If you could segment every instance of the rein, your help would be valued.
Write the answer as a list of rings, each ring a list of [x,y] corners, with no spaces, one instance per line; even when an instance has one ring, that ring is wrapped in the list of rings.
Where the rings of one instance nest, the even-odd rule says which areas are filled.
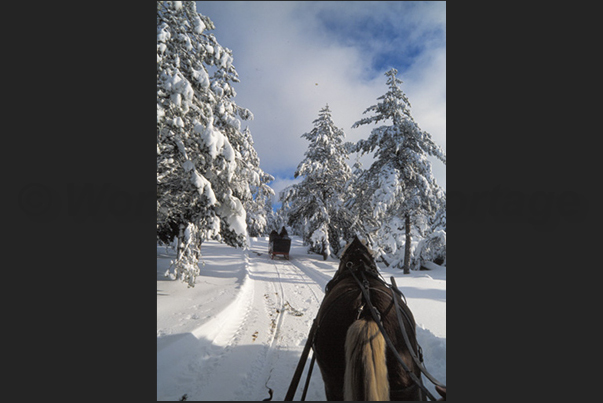
[[[422,351],[421,347],[417,344],[418,349],[419,353],[419,358],[416,354],[410,347],[410,342],[400,314],[401,309],[399,309],[398,302],[393,296],[393,298],[396,310],[398,321],[400,325],[405,342],[409,349],[412,358],[415,363],[421,371],[434,385],[439,386],[445,388],[445,385],[438,381],[428,372],[423,363]],[[397,286],[394,278],[392,275],[391,281],[394,288],[391,288],[397,290]],[[409,319],[409,323],[411,322]]]
[[[317,322],[315,318],[314,320],[308,336],[306,343],[290,385],[285,398],[284,401],[292,401],[295,393],[305,365],[311,347],[312,347],[314,336],[315,331],[317,327]],[[314,353],[312,359],[304,389],[301,401],[304,401],[308,386],[313,365],[315,361],[315,356]]]

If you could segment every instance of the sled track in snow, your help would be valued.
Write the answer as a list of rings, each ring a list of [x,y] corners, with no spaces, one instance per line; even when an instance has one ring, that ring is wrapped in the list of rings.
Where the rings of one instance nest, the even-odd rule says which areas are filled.
[[[222,361],[232,354],[243,338],[249,319],[252,314],[253,301],[255,294],[253,283],[247,274],[234,301],[222,310],[219,314],[190,333],[188,337],[183,337],[186,343],[175,342],[163,351],[158,353],[158,363],[160,354],[164,354],[160,359],[164,363],[166,354],[175,354],[174,367],[169,372],[172,377],[176,374],[178,388],[161,388],[162,396],[158,396],[158,400],[177,400],[186,393],[189,400],[194,400],[196,396],[205,389],[218,370]],[[160,374],[158,368],[158,393],[160,390]],[[174,383],[173,379],[165,383]]]
[[[316,292],[313,291],[312,283],[306,282],[307,278],[311,278],[319,288],[320,284],[316,279],[315,275],[311,275],[307,273],[307,271],[302,269],[298,262],[297,264],[294,258],[286,261],[284,261],[284,267],[294,269],[293,273],[299,281],[301,283],[306,283],[308,286],[308,288],[314,297],[316,303],[320,305],[322,300],[322,296],[317,296]],[[278,272],[278,267],[275,262],[275,266]],[[324,295],[324,291],[322,294]]]
[[[303,274],[301,277],[303,278],[304,276],[313,280],[315,284],[321,288],[321,297],[317,299],[318,304],[320,304],[324,295],[324,286],[332,279],[332,275],[329,275],[322,273],[318,270],[313,269],[312,266],[316,266],[316,262],[313,262],[310,258],[306,258],[303,262],[296,258],[290,260],[292,265],[297,268],[297,270]]]
[[[247,268],[250,278],[253,279],[256,298],[254,306],[260,306],[256,297],[261,296],[263,304],[263,312],[256,312],[249,319],[249,327],[263,329],[254,333],[262,347],[260,352],[255,355],[251,368],[232,400],[241,397],[245,400],[259,400],[268,397],[268,388],[272,388],[274,392],[273,400],[283,400],[286,391],[282,386],[286,384],[279,378],[292,376],[293,371],[283,371],[283,366],[293,358],[296,365],[299,354],[291,355],[292,346],[301,353],[308,332],[322,299],[320,286],[309,281],[303,270],[288,260],[274,260],[256,252],[249,255],[249,263]],[[300,321],[305,322],[304,332],[299,333]],[[317,287],[318,296],[313,287]],[[289,379],[285,382],[288,386]],[[291,361],[290,366],[294,365]]]
[[[266,254],[249,251],[246,266],[246,274],[235,299],[213,318],[190,333],[158,352],[158,362],[162,362],[162,368],[158,368],[158,400],[179,400],[185,393],[188,400],[262,400],[268,397],[268,386],[274,390],[274,400],[283,400],[285,392],[283,385],[288,383],[293,372],[291,368],[296,364],[323,296],[322,288],[302,269],[303,265],[288,260],[278,261],[269,259]],[[313,376],[313,382],[320,382],[320,376]],[[227,382],[229,386],[218,388],[218,384]]]
[[[318,310],[324,294],[320,285],[316,284],[313,280],[309,281],[305,273],[295,261],[296,260],[270,260],[276,274],[275,286],[280,287],[280,301],[281,307],[279,319],[276,329],[274,341],[271,347],[272,358],[266,367],[265,373],[267,386],[274,390],[273,401],[283,400],[288,386],[306,341],[307,335]],[[324,400],[323,392],[322,379],[320,375],[314,375],[312,379],[313,390],[318,391],[318,400]],[[287,371],[272,371],[276,367],[282,368],[284,363],[288,363]],[[300,332],[299,322],[293,322],[302,320],[304,332]],[[274,379],[273,372],[278,372],[277,379]],[[285,358],[281,353],[283,351],[287,353]]]

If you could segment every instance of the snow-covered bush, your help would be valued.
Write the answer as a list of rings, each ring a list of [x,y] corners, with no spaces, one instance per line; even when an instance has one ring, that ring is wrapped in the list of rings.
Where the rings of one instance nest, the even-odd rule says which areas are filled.
[[[325,261],[331,254],[330,248],[331,249],[329,241],[327,224],[324,224],[314,231],[310,237],[310,247],[309,251],[313,251],[317,253],[322,255]]]
[[[424,262],[434,262],[436,261],[445,263],[446,259],[446,232],[443,230],[439,230],[429,234],[428,236],[420,241],[416,247],[413,254],[412,265],[413,270],[419,270],[421,266]]]
[[[166,277],[170,277],[172,275],[177,279],[179,279],[188,284],[189,287],[194,287],[196,278],[199,273],[199,268],[198,263],[201,256],[200,245],[196,240],[198,237],[198,228],[193,224],[189,224],[181,233],[181,237],[178,241],[177,252],[177,259],[171,261],[171,267],[165,272]],[[169,272],[173,269],[173,275]]]

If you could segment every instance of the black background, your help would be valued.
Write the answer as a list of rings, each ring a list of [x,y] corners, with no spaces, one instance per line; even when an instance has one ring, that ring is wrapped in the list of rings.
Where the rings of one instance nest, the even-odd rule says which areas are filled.
[[[3,26],[4,128],[3,169],[6,186],[3,201],[5,217],[4,280],[5,367],[8,371],[7,392],[23,398],[59,397],[64,400],[153,401],[156,397],[155,329],[156,325],[155,263],[155,145],[152,141],[156,119],[152,64],[154,48],[153,5],[99,4],[20,3],[20,9],[3,9],[9,23]],[[530,9],[518,4],[449,4],[447,8],[447,149],[448,231],[447,262],[451,270],[447,285],[447,381],[452,401],[595,397],[593,385],[600,353],[598,279],[600,237],[598,233],[598,126],[588,117],[598,118],[598,55],[588,41],[596,36],[587,18],[594,10],[551,8]],[[510,200],[521,193],[528,201],[545,194],[575,196],[565,210],[551,210],[545,225],[534,225],[533,215],[543,211],[526,205],[499,204],[504,214],[494,215],[488,212],[497,188]],[[137,199],[136,205],[115,205],[130,214],[109,214],[101,209],[83,213],[96,198],[107,196]],[[73,199],[74,188],[92,199]]]

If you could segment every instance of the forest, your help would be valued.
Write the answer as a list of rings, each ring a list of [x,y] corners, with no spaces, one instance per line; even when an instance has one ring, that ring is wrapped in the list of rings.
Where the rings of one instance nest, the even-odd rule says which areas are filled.
[[[244,122],[254,119],[253,112],[237,105],[234,86],[239,80],[231,50],[220,45],[211,31],[216,28],[209,17],[197,12],[195,2],[157,2],[157,243],[174,247],[176,255],[167,273],[193,287],[200,270],[203,242],[215,240],[237,248],[248,248],[252,237],[265,236],[272,231],[287,227],[290,234],[301,237],[308,253],[338,257],[347,242],[356,235],[363,239],[372,250],[377,261],[408,274],[430,262],[446,266],[446,193],[433,177],[430,156],[446,164],[446,153],[415,121],[397,69],[393,68],[384,72],[383,95],[376,99],[367,99],[364,116],[359,116],[353,127],[368,125],[372,131],[367,138],[354,143],[345,140],[345,133],[332,118],[332,112],[328,104],[318,111],[311,132],[293,128],[289,136],[300,136],[307,140],[307,150],[292,176],[301,180],[276,194],[269,184],[275,177],[262,170],[251,132]],[[351,163],[351,154],[374,156],[367,168],[359,162]],[[272,203],[274,195],[280,199],[281,207],[274,210]]]

